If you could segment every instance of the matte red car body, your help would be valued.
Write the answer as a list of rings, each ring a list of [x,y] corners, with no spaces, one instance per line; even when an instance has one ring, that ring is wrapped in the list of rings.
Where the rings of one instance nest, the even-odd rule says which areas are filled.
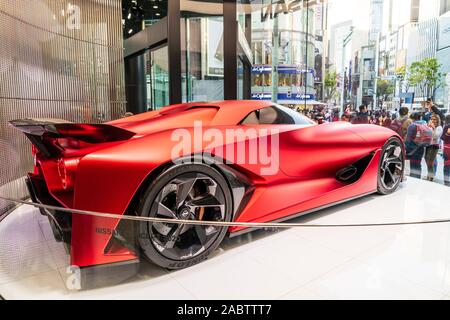
[[[46,159],[38,156],[39,174],[44,176],[49,192],[61,205],[70,208],[117,214],[119,219],[112,219],[74,214],[72,218],[71,264],[82,267],[138,259],[137,254],[124,247],[106,248],[111,238],[111,234],[97,232],[97,230],[114,230],[120,221],[120,216],[130,213],[130,203],[145,180],[163,165],[171,161],[171,150],[177,142],[171,140],[172,130],[182,128],[194,134],[193,121],[202,121],[204,128],[212,127],[224,133],[226,129],[243,127],[238,125],[250,112],[273,105],[269,102],[249,101],[228,101],[222,102],[181,104],[107,123],[136,134],[126,141],[99,143],[80,148],[66,148],[63,159]],[[246,222],[265,222],[283,219],[293,215],[377,191],[377,179],[381,150],[386,141],[397,134],[387,128],[369,125],[353,125],[339,122],[314,126],[303,127],[288,125],[257,126],[258,128],[279,129],[279,171],[273,175],[263,176],[259,174],[260,165],[250,164],[236,164],[232,167],[246,176],[254,186],[254,192],[251,198],[236,220]],[[346,184],[336,179],[336,171],[370,154],[374,155],[361,177],[354,183]],[[204,140],[199,147],[192,141],[193,153],[203,152],[207,144]],[[70,186],[65,189],[60,180],[63,175]],[[229,232],[234,233],[245,229],[240,227],[232,227]],[[240,141],[246,141],[248,137],[242,136]]]

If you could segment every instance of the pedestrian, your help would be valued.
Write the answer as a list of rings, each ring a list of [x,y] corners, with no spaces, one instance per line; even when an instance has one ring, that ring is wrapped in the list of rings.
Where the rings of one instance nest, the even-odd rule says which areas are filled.
[[[445,119],[445,126],[443,130],[443,133],[441,138],[443,142],[443,146],[444,168],[444,181],[446,186],[450,186],[450,114],[448,114]]]
[[[433,113],[432,109],[433,103],[432,99],[430,97],[425,103],[425,112],[423,116],[423,120],[427,122],[427,124],[430,120]]]
[[[380,125],[380,115],[379,111],[375,111],[372,116],[371,123],[375,125]]]
[[[412,117],[413,122],[408,126],[407,133],[405,140],[406,153],[406,157],[410,162],[410,175],[415,178],[421,178],[422,172],[422,160],[424,156],[425,151],[425,147],[431,143],[432,137],[432,132],[425,121],[424,122],[422,118],[422,114],[417,112],[417,113],[412,114],[411,119]]]
[[[349,115],[344,113],[341,117],[341,121],[346,122],[350,122],[350,117]]]
[[[390,127],[392,123],[391,116],[390,112],[386,112],[383,118],[382,117],[381,125],[384,127],[390,128],[388,127]]]
[[[428,123],[430,121],[433,114],[439,116],[441,123],[444,123],[445,119],[445,117],[443,113],[435,106],[433,101],[430,97],[429,99],[427,99],[425,107],[426,107],[426,111],[424,116],[423,119],[425,121]]]
[[[355,118],[352,121],[353,124],[369,124],[370,122],[369,116],[368,109],[366,105],[361,105],[359,108],[359,112]]]
[[[407,129],[409,126],[413,121],[412,120],[409,116],[409,109],[406,107],[401,107],[399,111],[399,118],[396,119],[392,121],[390,128],[394,131],[400,136],[404,139],[405,139],[407,133]]]
[[[441,138],[443,130],[439,116],[435,114],[433,114],[428,125],[432,131],[432,139],[430,143],[426,148],[425,154],[425,158],[427,166],[428,173],[427,174],[427,180],[434,181],[435,176],[436,172],[436,160],[438,152],[440,148]]]
[[[344,113],[346,114],[350,114],[352,110],[350,105],[347,105],[345,108]]]

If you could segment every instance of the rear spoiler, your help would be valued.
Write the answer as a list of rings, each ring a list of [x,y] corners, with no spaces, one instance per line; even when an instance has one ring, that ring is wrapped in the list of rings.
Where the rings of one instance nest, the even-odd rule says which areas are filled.
[[[135,133],[129,131],[121,128],[106,124],[79,124],[57,119],[22,119],[20,120],[14,120],[9,122],[10,125],[23,132],[31,141],[36,147],[48,157],[55,153],[56,146],[48,140],[50,139],[63,138],[72,138],[84,142],[93,144],[100,143],[124,141],[133,137]]]

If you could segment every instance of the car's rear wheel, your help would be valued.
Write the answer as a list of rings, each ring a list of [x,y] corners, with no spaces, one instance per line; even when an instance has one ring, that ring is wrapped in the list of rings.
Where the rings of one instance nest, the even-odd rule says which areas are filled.
[[[378,193],[385,195],[390,194],[394,192],[398,189],[403,178],[405,165],[404,166],[405,158],[403,144],[401,140],[395,137],[394,137],[387,141],[383,148],[379,166],[378,181]]]
[[[157,217],[184,220],[222,221],[230,221],[232,216],[232,197],[227,183],[223,176],[214,168],[201,164],[193,164],[174,167],[162,173],[147,190],[141,200],[138,215],[146,217]],[[139,232],[138,241],[145,257],[152,262],[162,267],[170,269],[179,269],[188,267],[204,260],[219,246],[227,231],[227,227],[207,226],[163,223],[139,222]]]

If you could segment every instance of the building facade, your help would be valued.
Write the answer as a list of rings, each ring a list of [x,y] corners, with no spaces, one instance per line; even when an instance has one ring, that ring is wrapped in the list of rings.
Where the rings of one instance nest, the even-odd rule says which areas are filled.
[[[127,94],[129,98],[129,112],[139,112],[159,108],[170,103],[231,99],[245,99],[268,100],[295,108],[306,108],[322,94],[322,83],[324,27],[326,23],[326,1],[285,0],[281,1],[262,0],[210,1],[179,0],[158,2],[158,17],[149,13],[145,3],[138,0],[130,3],[131,10],[124,10],[124,35],[132,35],[125,40],[127,76]],[[143,21],[126,22],[137,11],[142,13],[137,17]],[[138,33],[135,29],[139,24],[143,27]]]

